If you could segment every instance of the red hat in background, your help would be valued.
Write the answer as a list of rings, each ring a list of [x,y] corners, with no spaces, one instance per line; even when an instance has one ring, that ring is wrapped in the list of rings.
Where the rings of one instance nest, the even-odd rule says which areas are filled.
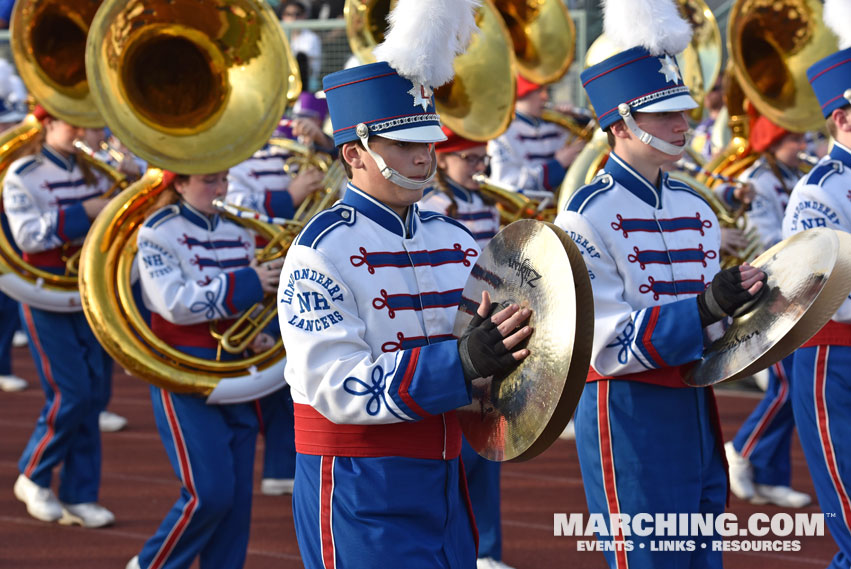
[[[435,143],[435,151],[438,153],[442,153],[459,152],[470,148],[487,145],[486,143],[467,139],[457,134],[445,126],[441,126],[442,131],[446,135],[447,140]]]
[[[54,118],[44,107],[37,103],[31,112],[40,123],[44,121],[49,118]]]
[[[519,75],[517,77],[517,98],[522,98],[531,93],[542,88],[544,86],[530,81]]]
[[[754,110],[752,105],[749,105],[748,110],[750,118],[750,126],[749,143],[753,151],[758,152],[765,152],[791,132],[777,125],[764,116],[760,115]]]

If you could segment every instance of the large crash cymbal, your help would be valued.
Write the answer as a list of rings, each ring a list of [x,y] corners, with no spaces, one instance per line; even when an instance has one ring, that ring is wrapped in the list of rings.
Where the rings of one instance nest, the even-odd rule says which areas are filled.
[[[528,343],[531,354],[508,376],[501,378],[481,378],[473,381],[471,404],[456,411],[469,444],[482,456],[493,461],[528,460],[541,453],[553,443],[565,428],[579,400],[589,368],[593,333],[593,298],[587,270],[579,251],[568,236],[553,224],[531,220],[521,220],[513,223],[497,234],[482,253],[465,286],[455,325],[455,334],[460,337],[478,307],[483,290],[487,290],[493,302],[503,305],[514,303],[534,310],[529,322],[535,329]]]
[[[687,384],[694,386],[707,386],[723,381],[747,377],[783,359],[809,339],[828,322],[851,291],[851,234],[824,228],[818,228],[799,233],[777,244],[758,257],[752,264],[763,269],[767,275],[766,289],[748,312],[735,318],[724,334],[707,349],[704,356],[690,371],[685,380]]]

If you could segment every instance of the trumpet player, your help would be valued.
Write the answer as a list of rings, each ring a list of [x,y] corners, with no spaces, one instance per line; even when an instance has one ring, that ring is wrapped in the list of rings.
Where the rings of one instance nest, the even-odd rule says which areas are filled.
[[[28,335],[30,347],[45,395],[45,404],[18,465],[20,474],[14,486],[15,497],[26,504],[28,513],[36,519],[93,528],[113,524],[114,514],[98,503],[101,462],[101,446],[98,417],[105,407],[113,363],[93,334],[82,311],[64,312],[45,310],[21,304],[21,316]],[[36,108],[35,115],[43,120],[43,142],[37,141],[32,153],[12,163],[4,180],[3,203],[13,238],[28,263],[50,272],[64,275],[67,257],[79,249],[91,223],[108,201],[102,194],[111,187],[111,181],[97,173],[77,157],[74,141],[83,135],[83,129]],[[52,470],[62,464],[58,498],[51,489]]]
[[[765,273],[747,265],[719,271],[720,227],[711,207],[688,185],[670,179],[662,166],[686,152],[688,124],[684,112],[696,107],[674,58],[690,42],[691,30],[672,0],[605,3],[604,33],[619,43],[620,52],[583,71],[580,77],[613,149],[601,174],[574,194],[555,220],[579,246],[591,277],[595,317],[591,368],[575,414],[576,443],[589,511],[611,521],[626,513],[628,519],[659,514],[720,515],[724,511],[727,493],[722,437],[712,388],[689,388],[683,381],[684,366],[702,357],[706,336],[717,330],[718,324],[763,288]],[[654,567],[722,567],[722,552],[712,545],[721,539],[717,534],[687,536],[696,543],[693,551],[653,551],[653,533],[627,537],[614,526],[599,536],[609,567]]]
[[[848,435],[851,424],[851,377],[848,371],[851,364],[851,299],[846,299],[828,324],[794,353],[792,403],[796,426],[822,511],[835,513],[824,518],[839,549],[828,567],[847,567],[851,558],[851,465],[848,460],[851,455],[851,442]],[[815,63],[807,71],[807,76],[820,104],[828,132],[834,139],[833,148],[793,189],[784,218],[782,231],[784,238],[817,226],[851,233],[851,90],[851,31],[847,26],[851,13],[851,2],[827,0],[824,6],[824,21],[838,36],[840,50]]]
[[[505,132],[488,143],[491,171],[490,178],[498,184],[514,188],[520,192],[556,192],[568,169],[584,145],[584,140],[578,139],[569,142],[570,134],[568,130],[554,123],[542,120],[541,116],[549,100],[547,87],[517,76],[517,99],[515,105],[515,118]]]
[[[799,508],[808,505],[811,500],[809,495],[790,488],[791,472],[790,452],[794,421],[790,395],[793,357],[790,356],[770,367],[768,384],[764,397],[746,420],[733,439],[724,445],[729,466],[730,489],[737,497],[757,503],[771,503],[785,507]],[[750,151],[760,154],[757,160],[738,178],[753,187],[755,193],[748,212],[748,228],[756,231],[763,251],[780,241],[783,218],[792,188],[801,176],[799,154],[804,151],[806,142],[803,134],[791,132],[775,124],[764,116],[754,116],[751,121],[749,132]]]
[[[220,216],[211,202],[226,195],[227,171],[187,175],[166,173],[163,206],[150,215],[138,233],[138,258],[143,299],[151,314],[151,330],[167,343],[190,355],[215,360],[219,352],[217,341],[210,333],[211,323],[220,329],[277,288],[281,260],[259,265],[254,256],[254,236],[243,227]],[[254,458],[258,421],[253,403],[208,405],[204,396],[174,392],[151,385],[151,399],[159,434],[175,473],[182,485],[180,495],[153,535],[126,568],[186,569],[199,557],[201,569],[230,569],[242,567],[246,556],[250,521]],[[251,346],[252,351],[262,351],[272,346],[272,336],[261,333]],[[221,359],[240,357],[222,351]]]

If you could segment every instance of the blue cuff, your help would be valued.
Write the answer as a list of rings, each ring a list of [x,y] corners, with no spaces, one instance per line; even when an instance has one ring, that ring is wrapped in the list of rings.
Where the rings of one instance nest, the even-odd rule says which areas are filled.
[[[567,171],[556,159],[550,159],[543,166],[543,183],[545,188],[549,190],[554,190],[559,187]]]
[[[245,268],[225,274],[226,284],[224,299],[224,308],[232,315],[239,314],[263,299],[264,293],[258,276],[253,268]]]
[[[295,210],[292,198],[288,190],[278,190],[276,191],[267,191],[265,194],[265,199],[264,203],[267,215],[274,217],[290,219],[294,216]]]
[[[642,353],[652,364],[655,368],[679,366],[700,359],[703,353],[704,343],[703,330],[701,326],[696,297],[692,297],[663,305],[651,307],[644,310],[644,317],[639,328],[636,343]]]
[[[81,201],[59,210],[56,231],[56,235],[64,242],[69,242],[85,236],[91,226],[91,222],[88,217]]]
[[[471,400],[470,385],[464,378],[459,356],[457,340],[452,339],[405,351],[389,387],[388,392],[398,406],[407,414],[418,419],[447,412],[469,404]]]

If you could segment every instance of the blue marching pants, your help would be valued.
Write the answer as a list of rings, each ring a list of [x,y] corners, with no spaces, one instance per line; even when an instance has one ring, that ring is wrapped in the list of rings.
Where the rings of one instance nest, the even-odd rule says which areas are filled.
[[[726,475],[713,425],[714,407],[710,401],[711,389],[670,388],[627,380],[602,380],[586,384],[575,414],[576,442],[589,513],[599,515],[608,522],[612,514],[628,514],[632,519],[638,514],[675,514],[686,513],[719,515],[724,512],[727,493]],[[621,549],[603,551],[610,568],[695,569],[722,567],[722,551],[713,551],[712,541],[721,539],[717,536],[658,537],[651,533],[647,536],[616,537],[597,536],[604,546],[618,549],[618,541],[623,541]],[[695,551],[653,551],[651,541],[661,539],[695,540]]]
[[[17,301],[0,292],[0,375],[12,375],[11,360],[11,356],[12,340],[15,332],[19,329],[20,323],[18,312],[19,308]]]
[[[46,400],[31,437],[19,462],[19,470],[39,486],[50,487],[53,468],[62,463],[58,497],[62,502],[73,504],[97,501],[100,482],[101,458],[101,442],[97,416],[105,405],[106,386],[112,373],[112,362],[93,334],[82,312],[58,313],[45,311],[21,304],[21,316],[29,336],[29,346],[40,377]]]
[[[188,394],[177,394],[152,386],[151,395],[156,423],[171,464],[183,486],[179,497],[154,535],[145,544],[138,558],[142,569],[166,569],[189,568],[196,557],[200,557],[200,568],[205,569],[238,569],[244,564],[249,536],[255,444],[258,427],[257,416],[252,404],[207,405],[204,397]]]
[[[462,447],[462,458],[471,502],[479,535],[478,558],[490,557],[496,560],[502,560],[502,543],[500,497],[500,483],[501,463],[488,460],[482,457],[463,438]]]
[[[263,478],[282,479],[293,479],[295,475],[296,461],[294,419],[293,402],[290,393],[290,388],[288,385],[262,398],[258,402],[265,443],[263,469]]]
[[[851,436],[851,361],[851,346],[825,345],[798,349],[794,355],[794,372],[795,384],[792,394],[794,415],[800,439],[822,511],[826,513],[825,521],[839,549],[828,568],[847,569],[851,566]]]
[[[793,354],[769,368],[769,381],[764,397],[743,424],[733,440],[734,449],[753,465],[754,483],[775,486],[789,486],[791,477],[791,464],[790,453],[792,434],[795,426],[792,408],[790,377],[793,369]]]
[[[298,453],[293,499],[294,522],[303,563],[306,569],[473,569],[476,565],[476,550],[473,524],[468,504],[460,459],[442,460],[395,457],[359,458],[309,455]]]

